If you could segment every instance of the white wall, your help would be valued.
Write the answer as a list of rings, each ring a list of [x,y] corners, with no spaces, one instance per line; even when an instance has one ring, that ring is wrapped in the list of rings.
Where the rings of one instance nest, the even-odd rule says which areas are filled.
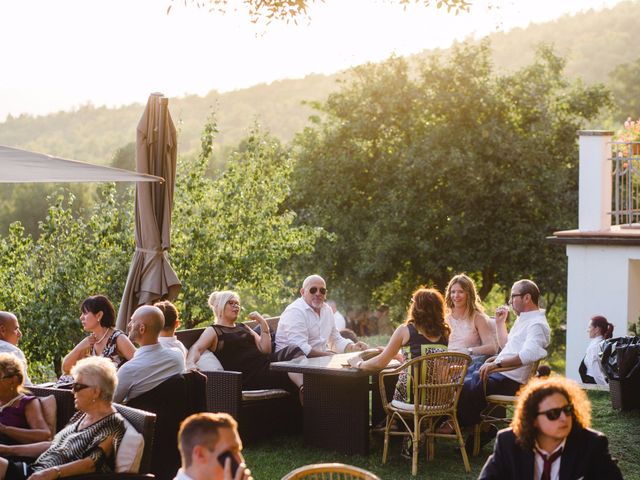
[[[567,246],[568,266],[566,377],[579,380],[578,368],[589,341],[586,329],[592,316],[598,314],[605,316],[614,326],[614,337],[626,335],[629,322],[636,321],[640,310],[640,246],[571,245]]]

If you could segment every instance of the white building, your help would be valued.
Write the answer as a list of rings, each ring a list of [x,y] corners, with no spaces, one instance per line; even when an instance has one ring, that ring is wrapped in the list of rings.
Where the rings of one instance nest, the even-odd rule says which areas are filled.
[[[612,144],[612,131],[579,131],[579,225],[577,230],[559,231],[549,238],[552,242],[565,244],[568,260],[566,376],[580,381],[578,369],[589,341],[586,330],[591,317],[598,314],[605,316],[615,327],[613,337],[627,335],[630,324],[637,322],[640,316],[640,222],[640,158],[637,153],[635,144]],[[625,153],[612,155],[612,147]]]

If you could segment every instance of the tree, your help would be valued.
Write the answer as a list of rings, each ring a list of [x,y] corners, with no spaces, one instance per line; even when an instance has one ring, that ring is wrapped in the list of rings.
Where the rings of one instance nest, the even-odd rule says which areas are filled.
[[[635,120],[640,117],[640,86],[637,79],[640,78],[640,57],[634,62],[622,64],[615,68],[610,74],[610,85],[617,109],[617,119],[621,121],[625,120],[630,116]]]
[[[382,64],[356,67],[352,80],[318,108],[322,115],[296,139],[297,164],[291,205],[302,221],[323,227],[337,236],[336,243],[323,242],[318,249],[331,282],[354,298],[366,302],[371,292],[389,302],[404,302],[410,290],[422,282],[444,287],[452,274],[465,270],[480,280],[483,296],[497,282],[504,286],[524,275],[541,281],[546,291],[562,292],[565,279],[564,252],[545,243],[546,234],[575,225],[577,208],[577,159],[576,130],[609,101],[603,86],[570,85],[562,76],[564,62],[547,47],[540,48],[534,63],[512,74],[501,76],[493,72],[488,43],[478,46],[460,46],[448,58],[439,55],[418,65],[414,76],[405,60],[393,58]]]
[[[253,23],[258,23],[261,19],[265,19],[269,23],[274,20],[297,23],[298,18],[307,18],[308,14],[307,10],[310,4],[324,0],[242,0],[242,5],[249,15]],[[430,0],[389,0],[402,6],[406,6],[412,3],[424,5],[426,7],[435,3],[437,8],[447,7],[447,11],[456,13],[469,11],[471,5],[471,1],[461,0],[437,0],[433,2]],[[229,0],[190,0],[189,3],[194,4],[198,7],[209,7],[209,10],[224,13],[229,9]],[[169,6],[168,11],[169,13],[172,6]],[[188,0],[184,0],[185,5]]]

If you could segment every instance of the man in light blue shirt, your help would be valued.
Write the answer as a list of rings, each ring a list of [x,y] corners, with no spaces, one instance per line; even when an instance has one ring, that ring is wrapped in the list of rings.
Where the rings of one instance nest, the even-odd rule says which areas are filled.
[[[132,315],[128,330],[130,340],[140,346],[132,358],[118,369],[118,385],[114,395],[114,402],[125,403],[138,396],[151,390],[173,375],[184,373],[185,369],[185,358],[178,350],[163,347],[158,340],[159,335],[164,325],[164,317],[162,311],[154,306],[141,306]]]

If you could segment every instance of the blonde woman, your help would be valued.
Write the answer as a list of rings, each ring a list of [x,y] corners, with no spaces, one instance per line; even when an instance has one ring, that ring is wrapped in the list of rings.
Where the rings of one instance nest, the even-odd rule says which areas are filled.
[[[0,444],[6,445],[28,443],[50,440],[52,434],[44,419],[42,408],[36,397],[25,394],[23,364],[17,357],[9,353],[0,353]]]
[[[465,274],[458,274],[450,280],[445,293],[445,300],[447,313],[445,320],[451,329],[448,347],[449,351],[464,353],[472,356],[474,361],[468,372],[469,375],[482,364],[488,357],[497,353],[497,340],[494,326],[492,326],[480,303],[473,280]]]

